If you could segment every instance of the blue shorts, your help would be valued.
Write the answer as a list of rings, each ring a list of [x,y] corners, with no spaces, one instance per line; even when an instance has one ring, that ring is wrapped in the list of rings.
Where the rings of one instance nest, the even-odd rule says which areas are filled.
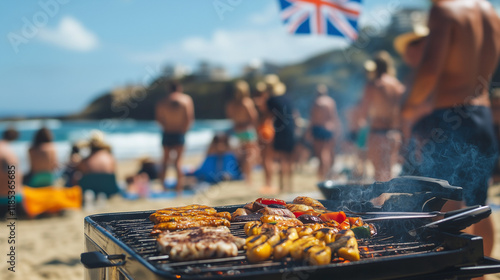
[[[170,147],[183,146],[185,142],[185,134],[183,133],[173,133],[165,132],[163,133],[162,142],[162,146],[166,147]]]
[[[328,130],[325,128],[321,126],[313,126],[312,129],[312,135],[314,139],[314,140],[321,141],[328,141],[332,139],[334,135],[332,131]]]
[[[498,151],[497,143],[493,128],[493,122],[490,108],[482,106],[463,106],[437,110],[420,120],[413,128],[407,157],[403,169],[404,175],[412,175],[423,176],[447,180],[451,185],[463,187],[463,198],[468,206],[477,205],[485,205],[487,197],[488,182],[497,159]]]

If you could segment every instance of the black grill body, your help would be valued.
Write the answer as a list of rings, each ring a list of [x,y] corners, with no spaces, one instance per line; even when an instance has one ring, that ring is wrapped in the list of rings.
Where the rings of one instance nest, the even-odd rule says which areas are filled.
[[[310,266],[288,260],[279,262],[271,261],[255,264],[247,263],[243,252],[239,253],[238,257],[185,262],[169,262],[168,257],[160,255],[156,247],[156,240],[148,234],[154,225],[148,218],[154,211],[118,213],[91,215],[85,218],[85,252],[100,252],[90,259],[96,262],[93,269],[86,269],[85,274],[86,279],[257,279],[430,279],[467,279],[489,273],[500,273],[500,261],[483,257],[482,238],[461,233],[449,233],[437,230],[427,230],[416,237],[402,234],[394,234],[394,228],[418,227],[422,220],[412,224],[402,224],[386,222],[379,225],[379,235],[374,238],[359,241],[362,254],[361,261],[345,263],[334,263],[323,266]],[[244,237],[243,224],[235,224],[230,227],[234,235]],[[233,211],[242,205],[215,207],[219,211]]]

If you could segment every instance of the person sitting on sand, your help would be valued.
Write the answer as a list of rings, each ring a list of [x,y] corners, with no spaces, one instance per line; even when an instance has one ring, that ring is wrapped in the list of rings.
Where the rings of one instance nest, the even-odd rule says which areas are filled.
[[[82,158],[80,154],[80,145],[77,144],[73,144],[71,150],[69,160],[66,164],[65,170],[63,172],[62,176],[65,180],[65,186],[68,187],[76,185],[77,182],[74,181],[74,174],[77,170],[78,166],[81,162]]]
[[[184,186],[182,166],[182,158],[184,150],[185,135],[194,120],[194,107],[192,98],[188,95],[182,92],[182,86],[176,82],[171,82],[169,91],[164,98],[159,101],[155,109],[156,120],[163,129],[163,137],[162,141],[163,153],[163,158],[159,178],[163,186],[166,176],[168,165],[171,160],[171,152],[174,152],[173,159],[175,166],[177,177],[176,191],[180,195]]]
[[[3,132],[3,137],[0,141],[0,219],[4,218],[6,214],[18,216],[22,215],[23,211],[23,208],[21,204],[22,198],[22,172],[20,168],[19,161],[16,155],[12,150],[9,143],[16,140],[18,138],[19,134],[16,129],[10,128]],[[16,207],[8,207],[15,202]],[[9,211],[13,209],[13,212]]]
[[[328,88],[324,85],[318,85],[316,90],[317,94],[310,111],[310,120],[308,132],[312,137],[313,148],[316,156],[319,160],[318,174],[319,180],[325,180],[331,167],[334,165],[335,145],[335,138],[338,139],[341,134],[340,129],[341,129],[335,101],[328,94]]]
[[[98,173],[103,174],[115,174],[116,170],[116,162],[111,152],[111,148],[104,140],[104,135],[99,131],[94,131],[89,142],[90,154],[79,163],[78,169],[83,175],[88,174]]]
[[[242,169],[247,183],[251,183],[251,172],[253,168],[256,146],[257,136],[256,129],[258,121],[258,114],[253,101],[250,97],[250,92],[248,83],[242,80],[236,82],[234,92],[233,99],[228,102],[226,106],[226,116],[233,121],[234,125],[233,130],[234,130],[234,134],[240,143],[239,153],[242,155]]]
[[[127,192],[133,194],[139,194],[139,196],[145,197],[148,195],[151,184],[151,180],[154,180],[158,178],[158,174],[155,162],[147,157],[140,160],[141,165],[139,171],[134,175],[126,177],[127,187]]]
[[[116,161],[111,152],[111,148],[104,140],[104,134],[99,131],[94,131],[89,142],[90,154],[79,163],[78,168],[78,172],[75,172],[75,180],[84,192],[91,189],[95,194],[104,193],[108,197],[120,191],[119,190],[116,181]]]
[[[236,158],[230,147],[228,135],[224,134],[216,134],[213,139],[207,151],[206,157],[204,161],[196,171],[186,174],[186,176],[196,179],[196,182],[192,182],[188,185],[194,185],[200,182],[206,182],[212,184],[220,183],[221,181],[238,180],[242,179],[240,167]]]
[[[40,187],[49,186],[54,183],[54,172],[58,167],[57,155],[55,146],[53,142],[53,136],[51,131],[44,127],[37,131],[34,137],[32,145],[29,150],[30,170],[24,181],[25,184],[32,187]]]

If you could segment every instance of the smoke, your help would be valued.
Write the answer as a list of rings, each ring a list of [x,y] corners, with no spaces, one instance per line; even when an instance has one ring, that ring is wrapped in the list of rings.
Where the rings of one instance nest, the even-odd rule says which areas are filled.
[[[497,149],[490,112],[486,107],[472,106],[458,106],[450,109],[435,110],[431,115],[425,117],[414,126],[412,138],[406,162],[403,168],[403,175],[411,175],[424,176],[446,180],[452,185],[464,188],[463,197],[467,205],[485,204],[488,180],[494,166],[497,156]]]

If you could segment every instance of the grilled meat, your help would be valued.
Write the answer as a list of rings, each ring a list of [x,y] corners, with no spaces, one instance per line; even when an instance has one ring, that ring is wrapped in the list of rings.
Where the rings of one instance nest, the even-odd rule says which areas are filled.
[[[301,196],[297,196],[293,201],[293,203],[298,204],[304,204],[312,207],[318,209],[327,209],[317,200],[309,197]]]
[[[350,261],[356,261],[360,259],[359,251],[357,241],[354,236],[345,236],[336,238],[335,242],[326,245],[331,249],[332,253],[340,257]]]
[[[244,216],[248,215],[253,213],[253,212],[245,208],[238,208],[236,211],[231,214],[231,221],[234,221],[237,217]]]
[[[303,259],[305,255],[304,253],[305,249],[311,246],[316,245],[324,245],[324,242],[317,239],[312,236],[304,236],[296,240],[295,240],[290,248],[290,253],[291,257],[295,260],[301,260]]]
[[[277,215],[265,215],[261,217],[261,222],[266,223],[274,223],[284,221],[296,221],[302,224],[300,221],[295,218],[285,217]]]
[[[264,238],[262,238],[258,240],[261,243],[254,244],[254,246],[248,249],[247,248],[246,254],[248,261],[252,263],[266,260],[270,258],[272,254],[273,250],[271,245],[270,244],[266,239],[264,242]]]
[[[157,233],[165,230],[172,231],[178,230],[187,229],[198,227],[205,227],[226,226],[230,226],[230,222],[228,220],[221,218],[213,218],[211,219],[207,219],[191,221],[168,222],[161,223],[157,224],[153,227],[153,233]]]
[[[323,222],[319,217],[311,215],[305,214],[298,216],[298,219],[305,224],[323,223]]]
[[[261,209],[267,207],[267,205],[257,202],[252,202],[245,205],[244,208],[249,210],[253,212],[256,212]]]
[[[171,260],[176,261],[198,260],[200,259],[217,258],[237,256],[238,249],[242,248],[244,244],[244,239],[233,236],[227,227],[203,227],[199,228],[175,232],[165,232],[159,235],[157,239],[158,248],[163,254],[168,254]]]
[[[269,207],[266,207],[261,209],[257,212],[263,215],[273,215],[291,218],[295,218],[295,216],[290,210],[286,209],[273,208]]]
[[[279,233],[280,228],[275,225],[267,223],[263,223],[259,221],[252,221],[247,223],[246,223],[244,227],[244,230],[247,235],[248,236],[252,236],[261,234],[265,234],[269,232],[273,233]]]
[[[314,265],[325,265],[330,263],[331,261],[331,250],[329,247],[321,245],[314,245],[305,249],[305,259],[309,264]]]
[[[292,212],[302,212],[313,211],[314,209],[310,206],[303,204],[288,204],[287,203],[286,208]]]
[[[150,215],[149,219],[156,224],[160,223],[169,222],[186,221],[193,220],[191,221],[200,220],[215,218],[221,218],[229,220],[231,219],[231,214],[228,212],[221,212],[212,214],[198,213],[178,213],[174,212],[171,214],[164,214],[156,212]]]

